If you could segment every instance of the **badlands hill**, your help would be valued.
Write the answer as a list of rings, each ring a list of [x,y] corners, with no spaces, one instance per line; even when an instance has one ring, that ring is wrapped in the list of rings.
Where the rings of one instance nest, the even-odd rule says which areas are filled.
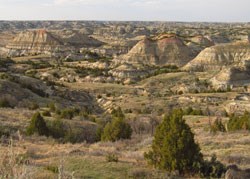
[[[32,31],[24,31],[20,33],[15,37],[13,41],[9,43],[6,47],[10,52],[10,54],[17,55],[19,52],[19,54],[30,53],[30,54],[51,52],[52,51],[56,49],[65,49],[63,42],[59,39],[54,36],[50,33],[45,30],[34,30]]]
[[[53,31],[53,34],[56,34],[61,41],[62,41],[66,44],[68,44],[75,47],[98,47],[102,45],[104,45],[104,43],[92,37],[88,37],[90,36],[84,33],[88,33],[87,32],[76,30],[64,30],[60,31]]]
[[[216,70],[220,70],[225,66],[236,65],[242,62],[242,61],[250,59],[250,43],[248,42],[233,42],[235,43],[230,43],[217,45],[204,49],[198,56],[183,67],[184,70],[191,71],[199,71]]]
[[[153,66],[158,66],[171,65],[182,66],[189,62],[194,56],[194,54],[191,49],[190,49],[184,44],[180,38],[175,35],[169,34],[160,36],[157,37],[152,39],[148,38],[146,38],[137,43],[128,53],[128,54],[118,57],[117,61],[137,64],[141,64]]]
[[[229,86],[242,86],[249,85],[250,83],[250,61],[248,60],[244,60],[246,61],[242,61],[239,65],[237,65],[230,67],[226,67],[223,69],[210,80],[212,83],[214,87],[222,88],[226,88]]]

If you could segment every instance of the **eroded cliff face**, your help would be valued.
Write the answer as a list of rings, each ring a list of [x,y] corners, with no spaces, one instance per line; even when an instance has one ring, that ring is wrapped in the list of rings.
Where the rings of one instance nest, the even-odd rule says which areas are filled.
[[[211,71],[217,70],[221,70],[225,66],[236,65],[241,63],[242,61],[250,59],[250,43],[248,42],[237,42],[235,43],[223,44],[210,47],[203,50],[198,56],[183,67],[184,70],[191,71],[206,71],[213,70]]]
[[[9,43],[6,47],[9,51],[10,54],[18,55],[23,54],[34,53],[32,54],[38,53],[42,53],[51,52],[57,50],[62,50],[66,49],[62,41],[54,36],[50,33],[45,30],[35,30],[31,31],[25,31],[20,33],[15,37],[13,41]]]
[[[89,36],[90,35],[84,34],[88,32],[86,32],[78,30],[63,30],[61,31],[53,31],[53,35],[54,34],[63,42],[72,46],[79,47],[79,48],[86,47],[99,47],[106,44],[94,38]]]
[[[145,39],[137,43],[128,53],[128,54],[118,57],[116,61],[121,63],[125,62],[134,64],[133,63],[158,66],[170,65],[182,66],[189,62],[194,56],[194,54],[191,49],[186,46],[182,41],[181,39],[174,35],[167,35],[165,36],[161,36],[154,39],[145,38]]]
[[[250,83],[250,60],[245,60],[240,63],[240,64],[230,67],[226,67],[222,70],[210,80],[215,87],[220,88],[225,88],[229,86],[240,86],[249,85]]]
[[[193,37],[187,40],[190,41],[187,44],[187,46],[193,50],[195,53],[196,51],[196,54],[200,53],[201,51],[208,47],[210,47],[214,45],[214,42],[209,39],[208,38],[203,36],[204,35],[200,35]]]

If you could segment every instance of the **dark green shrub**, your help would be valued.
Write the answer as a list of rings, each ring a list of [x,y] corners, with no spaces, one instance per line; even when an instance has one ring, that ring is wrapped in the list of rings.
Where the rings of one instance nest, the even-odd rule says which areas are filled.
[[[103,126],[99,126],[96,131],[96,141],[101,141],[101,139],[103,132],[104,127]]]
[[[250,114],[247,112],[245,112],[243,116],[239,116],[233,115],[230,117],[227,127],[228,125],[228,129],[229,131],[244,130],[250,130]]]
[[[81,136],[81,132],[76,129],[72,129],[69,125],[68,127],[69,127],[65,132],[64,138],[63,140],[64,142],[68,142],[73,143],[82,142],[82,141],[79,137],[80,134]]]
[[[73,108],[66,108],[62,110],[61,109],[60,117],[66,119],[72,119],[74,116],[79,115],[79,109]]]
[[[50,112],[46,110],[47,111],[43,111],[42,114],[42,115],[47,117],[51,117],[51,113]]]
[[[193,108],[189,106],[188,108],[184,110],[184,115],[189,115],[193,112]]]
[[[195,143],[194,139],[194,135],[189,126],[185,122],[183,118],[183,110],[174,110],[172,113],[164,118],[161,124],[157,127],[152,146],[152,150],[145,154],[145,158],[147,159],[150,164],[160,169],[163,169],[171,172],[178,170],[182,174],[188,172],[192,173],[193,172],[198,172],[199,170],[198,164],[202,162],[203,158],[198,144]]]
[[[5,136],[5,137],[9,137],[10,136],[12,132],[11,129],[7,128],[9,127],[3,126],[1,124],[0,129],[0,137]]]
[[[66,119],[72,119],[74,116],[74,111],[71,109],[67,109],[69,108],[61,110],[61,112],[60,117]]]
[[[61,110],[57,108],[56,108],[55,112],[57,115],[61,115]]]
[[[0,108],[11,108],[12,107],[8,100],[4,98],[2,99],[0,99]]]
[[[32,102],[28,107],[29,110],[36,110],[40,107],[39,106],[36,102]]]
[[[212,156],[210,161],[203,161],[202,164],[200,171],[200,175],[203,177],[220,178],[221,178],[224,173],[226,172],[226,168],[221,162],[217,161],[217,159],[215,155]]]
[[[64,123],[63,120],[59,119],[57,119],[48,123],[48,125],[50,136],[51,136],[56,139],[58,139],[58,141],[64,143],[68,142],[72,143],[83,142],[85,139],[86,141],[88,140],[86,136],[84,137],[81,136],[86,132],[76,127],[73,128],[70,124],[65,121]]]
[[[192,115],[203,115],[203,113],[201,109],[195,109],[189,114]]]
[[[213,124],[210,125],[210,132],[215,133],[219,131],[220,132],[225,132],[226,130],[224,124],[222,122],[221,118],[216,118],[216,119]]]
[[[49,132],[52,137],[57,139],[64,138],[66,134],[66,132],[67,132],[63,123],[61,119],[57,119],[55,120],[54,120],[49,123],[48,122],[48,127],[50,132]]]
[[[45,121],[39,112],[36,113],[32,116],[30,124],[27,129],[27,135],[31,135],[35,133],[39,134],[37,135],[42,135],[49,136],[49,130],[47,126]]]
[[[8,79],[9,77],[10,76],[6,73],[0,73],[0,79]]]
[[[108,154],[106,157],[106,161],[109,162],[118,162],[118,156],[114,154]]]
[[[113,117],[124,118],[125,116],[120,107],[116,108],[118,109],[113,109],[111,113]]]
[[[147,159],[149,163],[157,168],[165,170],[170,172],[178,170],[181,174],[196,175],[198,174],[202,177],[207,177],[220,178],[225,172],[225,166],[217,160],[215,156],[212,157],[210,161],[203,160],[203,156],[200,151],[199,145],[195,143],[194,139],[194,135],[189,127],[183,119],[183,110],[174,110],[171,114],[165,117],[164,118],[161,124],[157,127],[152,146],[152,150],[145,154],[145,158]]]
[[[189,107],[185,109],[183,114],[186,115],[203,115],[203,113],[201,109],[194,109],[191,107]]]
[[[130,125],[123,120],[125,119],[119,118],[114,118],[111,123],[106,124],[105,129],[104,127],[103,133],[101,137],[101,140],[104,141],[111,141],[113,142],[122,139],[130,139],[132,134],[132,129]]]
[[[179,91],[178,94],[179,95],[183,95],[185,93],[183,91]]]
[[[50,166],[46,166],[45,169],[52,172],[53,173],[57,173],[55,174],[59,173],[59,170],[57,166],[48,165]]]
[[[48,105],[50,112],[55,112],[56,111],[56,107],[54,102],[49,103]]]

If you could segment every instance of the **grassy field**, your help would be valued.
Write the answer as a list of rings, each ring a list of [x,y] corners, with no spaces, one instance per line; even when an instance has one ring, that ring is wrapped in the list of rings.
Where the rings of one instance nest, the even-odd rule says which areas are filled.
[[[3,159],[7,156],[14,155],[15,158],[22,159],[23,162],[21,166],[25,167],[26,175],[32,178],[49,178],[54,179],[63,174],[69,178],[75,177],[76,178],[159,178],[167,178],[168,174],[162,171],[155,170],[148,166],[143,156],[144,152],[149,150],[153,138],[149,135],[133,135],[131,140],[118,141],[114,143],[110,142],[100,142],[92,144],[83,143],[75,144],[65,143],[67,144],[61,144],[51,138],[35,136],[29,137],[17,134],[13,136],[13,144],[10,146],[6,140],[2,140],[0,148],[0,164],[4,166]],[[186,122],[188,123],[195,134],[195,138],[200,145],[205,158],[210,158],[214,153],[225,165],[236,164],[242,168],[250,168],[250,132],[243,131],[222,133],[220,132],[214,134],[209,132],[209,120],[213,121],[217,117],[199,116],[185,116]],[[18,127],[27,125],[28,121],[27,119],[33,112],[23,110],[22,114],[16,110],[16,114],[12,118],[8,118],[8,125],[14,124]],[[106,158],[109,154],[113,154],[118,157],[118,162],[108,162]],[[2,109],[0,117],[6,118],[10,114],[10,110]],[[223,118],[223,123],[227,122],[229,118]]]

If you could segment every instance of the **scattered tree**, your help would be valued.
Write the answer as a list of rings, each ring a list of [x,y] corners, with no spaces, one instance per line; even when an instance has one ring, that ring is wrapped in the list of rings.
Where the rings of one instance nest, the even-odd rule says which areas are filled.
[[[203,158],[198,144],[195,143],[194,139],[194,135],[189,126],[185,122],[183,118],[183,110],[174,110],[169,116],[165,116],[161,124],[157,127],[152,146],[152,150],[145,154],[145,158],[149,161],[149,163],[156,167],[160,169],[164,169],[171,172],[177,170],[181,173],[190,172],[195,172],[199,170],[198,164],[202,162]]]
[[[221,118],[216,118],[216,119],[213,124],[210,125],[210,131],[213,133],[215,133],[219,131],[221,132],[225,132],[226,130],[224,124],[222,122]]]
[[[28,135],[32,135],[32,134],[36,133],[40,135],[50,136],[49,135],[49,129],[47,127],[46,123],[44,119],[39,112],[38,112],[34,114],[31,120],[30,124],[27,129],[27,133]]]
[[[125,121],[125,117],[120,107],[116,110],[113,110],[112,113],[113,117],[111,122],[107,123],[104,128],[103,132],[101,136],[101,140],[106,141],[111,141],[113,142],[122,139],[130,139],[132,134],[132,130],[131,126],[127,123]]]
[[[190,174],[198,174],[202,177],[208,177],[219,178],[225,173],[226,169],[224,165],[216,159],[216,155],[213,155],[210,161],[204,160],[202,154],[201,154],[199,145],[195,143],[194,139],[194,135],[189,126],[185,122],[183,118],[184,113],[181,109],[177,109],[172,111],[169,115],[165,116],[161,124],[157,127],[152,146],[152,150],[145,154],[145,158],[147,159],[150,164],[160,169],[166,170],[170,172],[175,171],[179,171],[181,175]]]

